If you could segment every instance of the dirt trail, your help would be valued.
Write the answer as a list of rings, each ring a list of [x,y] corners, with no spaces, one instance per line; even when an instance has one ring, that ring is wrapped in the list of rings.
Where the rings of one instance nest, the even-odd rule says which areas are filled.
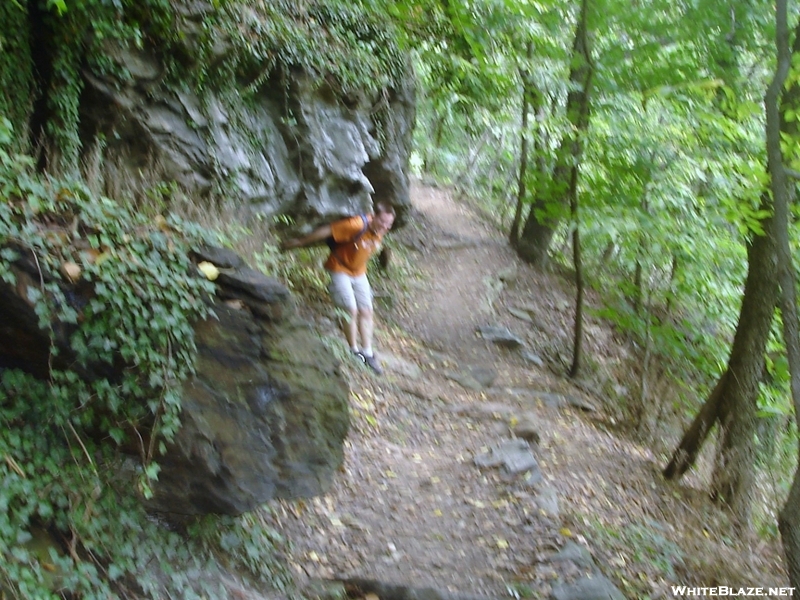
[[[734,545],[706,547],[710,531],[691,533],[695,523],[710,523],[701,494],[661,481],[658,462],[647,450],[606,431],[602,425],[601,381],[570,382],[561,375],[569,344],[572,299],[569,285],[557,277],[538,273],[518,261],[501,235],[469,208],[454,201],[445,190],[415,185],[412,191],[413,212],[408,226],[392,234],[392,244],[408,247],[410,279],[406,290],[396,290],[394,280],[374,280],[377,291],[395,298],[394,306],[379,308],[378,348],[388,372],[376,378],[354,364],[345,366],[352,379],[352,429],[346,444],[346,463],[328,496],[307,502],[280,503],[276,523],[293,545],[292,563],[300,576],[325,579],[357,577],[493,597],[548,597],[554,585],[582,575],[574,564],[549,561],[570,540],[589,550],[599,567],[630,597],[670,597],[669,584],[706,584],[689,553],[709,552],[700,566],[716,561],[740,565],[743,549]],[[541,440],[534,450],[544,479],[534,487],[498,468],[478,468],[473,459],[512,436],[511,430],[518,421],[532,422]],[[477,327],[490,324],[505,326],[525,340],[527,349],[544,359],[540,366],[475,334]],[[773,556],[753,556],[749,570],[735,567],[750,585],[786,585]],[[609,360],[624,359],[609,330],[597,323],[587,322],[586,352],[603,353]],[[490,386],[471,388],[454,380],[466,372],[495,376]],[[590,403],[601,410],[589,414],[570,406],[553,406],[552,398]],[[752,580],[760,573],[775,573],[770,579]],[[716,582],[733,586],[733,579]]]

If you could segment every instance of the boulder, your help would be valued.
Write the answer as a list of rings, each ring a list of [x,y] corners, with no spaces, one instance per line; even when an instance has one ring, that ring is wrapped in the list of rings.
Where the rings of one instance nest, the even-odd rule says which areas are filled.
[[[195,324],[195,340],[198,352],[196,372],[182,387],[181,426],[163,456],[158,458],[161,470],[148,506],[151,510],[176,515],[215,513],[237,515],[274,498],[307,497],[324,494],[343,461],[343,445],[349,426],[348,389],[338,363],[312,329],[294,320],[292,296],[281,283],[247,267],[239,257],[218,249],[204,249],[195,255],[214,263],[220,271],[212,317]],[[52,357],[48,335],[40,328],[26,289],[39,285],[36,267],[26,264],[24,255],[13,267],[15,286],[0,280],[0,372],[7,368],[21,369],[41,379],[47,379],[50,367],[70,369],[85,380],[114,375],[105,371],[127,365],[90,364],[77,369],[68,345],[69,326],[53,323],[58,354]],[[80,306],[81,289],[66,289],[65,295]]]
[[[333,475],[343,462],[343,444],[349,425],[347,401],[348,390],[338,371],[338,365],[316,335],[306,327],[285,323],[267,330],[260,326],[249,311],[221,305],[214,308],[217,318],[198,323],[196,330],[198,353],[197,374],[183,386],[182,425],[160,464],[162,468],[150,509],[172,514],[241,514],[272,498],[294,498],[321,495],[330,487]]]

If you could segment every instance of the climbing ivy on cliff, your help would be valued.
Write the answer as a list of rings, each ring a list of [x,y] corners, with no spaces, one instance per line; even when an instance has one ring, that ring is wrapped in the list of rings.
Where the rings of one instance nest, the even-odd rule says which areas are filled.
[[[143,49],[157,54],[165,69],[168,85],[192,85],[199,89],[258,93],[272,79],[299,69],[311,74],[311,80],[339,95],[378,97],[406,77],[406,60],[396,25],[375,3],[322,0],[312,2],[220,0],[202,6],[200,16],[177,12],[171,0],[63,0],[58,2],[34,3],[5,2],[0,9],[0,67],[0,113],[11,120],[19,137],[24,136],[36,102],[40,102],[33,135],[45,149],[47,170],[54,173],[78,173],[82,151],[80,101],[87,71],[99,76],[111,73],[123,84],[129,75],[113,58],[115,48]],[[36,30],[44,51],[37,53],[37,65],[32,64],[30,35]]]
[[[11,2],[2,2],[0,6],[0,116],[5,116],[17,131],[25,133],[35,91],[34,87],[31,50],[27,21],[27,14],[21,5]],[[22,136],[18,136],[15,141],[15,149],[24,150],[27,146]]]
[[[405,59],[397,40],[398,34],[390,20],[370,3],[333,1],[299,3],[286,0],[243,3],[230,0],[222,3],[217,18],[217,27],[230,38],[233,48],[226,66],[255,90],[271,76],[276,68],[287,69],[302,68],[341,93],[374,94],[399,82],[405,74]]]
[[[0,370],[0,597],[43,598],[66,594],[76,597],[109,597],[134,589],[151,597],[204,591],[208,597],[220,597],[213,587],[205,588],[201,577],[213,562],[211,556],[224,540],[231,559],[258,575],[275,575],[270,549],[276,540],[265,528],[229,521],[195,527],[189,541],[150,522],[141,504],[158,472],[158,460],[180,424],[181,384],[193,371],[195,351],[192,322],[210,316],[208,300],[214,288],[195,268],[189,258],[191,246],[209,241],[210,234],[176,218],[148,218],[106,198],[93,196],[77,181],[37,176],[32,159],[8,150],[11,123],[5,118],[0,123],[0,284],[33,307],[48,356],[43,364]],[[177,560],[187,569],[160,582],[155,572],[168,566]],[[42,543],[42,538],[59,540],[60,544]]]

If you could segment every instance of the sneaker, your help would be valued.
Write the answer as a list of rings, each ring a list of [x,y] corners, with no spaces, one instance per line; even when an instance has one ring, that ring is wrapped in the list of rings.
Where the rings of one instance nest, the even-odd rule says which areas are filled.
[[[366,359],[365,355],[361,352],[357,350],[353,350],[352,353],[354,357],[362,363],[366,363]]]
[[[374,372],[378,375],[382,375],[383,371],[377,358],[373,355],[367,356],[362,354],[363,359],[366,365]]]
[[[364,363],[366,365],[375,372],[376,375],[383,375],[383,370],[375,355],[368,356],[362,352],[356,352],[356,356],[358,356]]]

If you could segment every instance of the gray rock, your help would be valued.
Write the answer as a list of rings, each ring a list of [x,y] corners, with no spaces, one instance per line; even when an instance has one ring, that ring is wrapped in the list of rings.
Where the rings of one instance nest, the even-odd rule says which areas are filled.
[[[484,367],[467,367],[466,369],[459,371],[448,370],[443,373],[445,377],[457,382],[466,388],[475,391],[480,391],[491,386],[497,377],[497,373],[492,369]]]
[[[532,324],[533,320],[530,314],[526,311],[512,307],[507,310],[513,315],[518,318]]]
[[[81,123],[96,136],[104,136],[102,168],[113,168],[107,178],[131,188],[119,191],[133,193],[155,182],[141,178],[154,176],[160,180],[177,182],[188,196],[200,200],[223,188],[226,197],[265,214],[286,213],[327,218],[369,210],[372,193],[398,207],[400,215],[410,206],[408,168],[415,109],[415,92],[410,67],[408,79],[390,92],[375,98],[359,98],[347,105],[319,85],[320,76],[293,69],[288,86],[274,86],[267,83],[245,103],[235,94],[205,88],[202,99],[188,86],[169,84],[157,48],[109,44],[108,55],[131,79],[120,80],[107,72],[85,71],[86,93],[82,96]],[[212,4],[194,3],[193,13],[177,21],[184,56],[196,56],[203,23],[214,9]],[[233,51],[229,40],[220,34],[213,52],[220,61]],[[293,106],[294,120],[285,120],[285,106]],[[150,165],[158,165],[158,172],[139,175]],[[374,111],[374,101],[385,102],[385,110]],[[95,148],[94,139],[84,139],[83,148]],[[380,144],[374,131],[381,130]]]
[[[278,317],[288,312],[291,299],[280,283],[243,268],[235,276],[217,278],[218,300],[212,308],[216,317],[194,324],[197,353],[196,374],[181,387],[181,425],[164,455],[157,458],[162,470],[154,487],[155,496],[147,505],[152,510],[175,515],[218,513],[235,515],[253,509],[273,498],[306,497],[325,494],[343,461],[343,444],[349,427],[348,388],[337,362],[313,330]],[[13,366],[45,379],[51,366],[69,369],[82,379],[119,378],[116,370],[135,366],[121,359],[112,363],[78,364],[69,345],[69,330],[59,323],[53,323],[58,354],[53,358],[50,335],[39,329],[38,318],[24,295],[28,286],[40,285],[23,267],[12,266],[17,286],[0,281],[0,368]],[[222,297],[230,295],[249,298],[240,304],[252,310],[231,307]],[[63,291],[76,302],[82,302],[81,290],[73,288]],[[253,306],[263,306],[274,318],[262,320]],[[149,433],[143,424],[142,435]]]
[[[593,577],[585,577],[573,583],[567,584],[563,584],[555,588],[550,596],[551,600],[626,600],[624,595],[612,582],[602,575],[598,575]]]
[[[534,399],[539,401],[549,408],[558,408],[567,404],[567,400],[563,395],[545,392],[533,392]]]
[[[515,349],[524,346],[525,342],[505,327],[491,325],[479,326],[478,331],[483,338],[494,343],[510,349]]]
[[[483,387],[486,388],[491,387],[497,378],[497,373],[493,368],[474,366],[468,369],[469,374]]]
[[[289,302],[290,294],[286,286],[276,279],[265,275],[259,271],[246,267],[242,267],[229,272],[222,271],[219,276],[219,284],[235,288],[265,302],[278,303]]]
[[[590,569],[594,569],[596,565],[590,552],[583,546],[569,540],[558,553],[548,558],[549,562],[557,562],[570,561],[581,568]]]
[[[539,444],[541,437],[537,425],[532,422],[530,418],[524,418],[517,423],[512,429],[513,436],[524,440],[530,444],[535,445]]]
[[[567,403],[571,406],[587,412],[593,412],[597,411],[597,407],[592,403],[582,398],[570,395],[567,395],[565,398]]]
[[[239,300],[251,310],[258,317],[265,320],[275,322],[283,320],[294,312],[294,306],[288,289],[279,281],[249,267],[244,267],[227,271],[221,271],[217,280],[218,285],[217,296],[224,300]]]
[[[537,464],[531,467],[526,473],[521,482],[525,486],[530,487],[534,487],[540,484],[543,480],[543,475],[539,466],[537,462]]]
[[[348,388],[338,370],[338,364],[312,331],[284,323],[268,329],[263,328],[245,311],[215,306],[216,318],[196,325],[198,353],[197,374],[183,386],[182,426],[160,462],[162,469],[149,508],[172,514],[238,514],[252,509],[272,498],[294,498],[321,495],[329,488],[334,474],[343,462],[343,444],[349,425],[347,402]]]
[[[504,466],[507,472],[513,474],[522,473],[538,467],[538,463],[530,450],[528,443],[520,439],[514,439],[503,442],[486,452],[474,458],[475,464],[480,467],[491,467]]]
[[[512,266],[506,268],[497,273],[497,278],[501,281],[506,283],[515,281],[518,276],[518,271],[517,267],[512,265]]]
[[[545,364],[542,358],[538,355],[532,352],[524,349],[521,353],[522,358],[528,362],[538,367],[544,367]]]
[[[195,250],[194,253],[198,261],[207,261],[212,263],[216,266],[223,269],[246,267],[244,260],[237,254],[233,251],[225,248],[214,246],[205,246]]]
[[[516,411],[516,409],[506,404],[498,402],[480,402],[471,404],[457,405],[449,408],[450,411],[456,414],[482,420],[509,419]]]
[[[356,578],[340,580],[350,598],[362,598],[369,595],[378,597],[382,600],[497,600],[499,596],[483,596],[472,594],[455,593],[442,589],[427,587],[416,587],[408,585]]]

